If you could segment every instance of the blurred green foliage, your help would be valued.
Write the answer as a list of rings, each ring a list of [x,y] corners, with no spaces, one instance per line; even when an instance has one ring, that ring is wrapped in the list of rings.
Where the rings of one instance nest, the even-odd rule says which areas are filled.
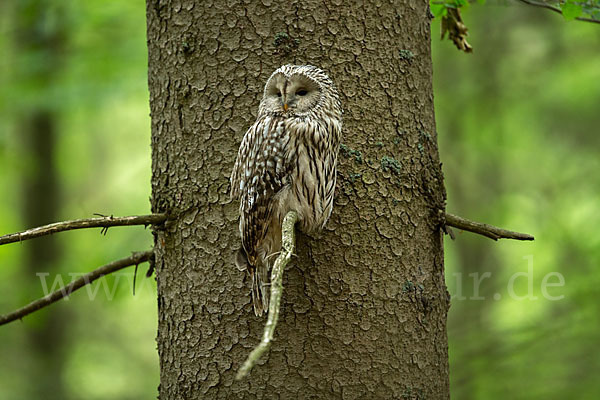
[[[558,1],[546,0],[515,0],[520,2],[529,6],[538,7],[555,12],[559,13],[563,16],[565,20],[582,19],[586,19],[600,22],[600,0],[562,0]],[[430,6],[432,14],[436,17],[446,16],[448,13],[448,9],[467,9],[474,0],[430,0]],[[484,5],[487,0],[477,0],[477,3]]]
[[[453,298],[449,316],[449,339],[451,390],[455,399],[596,399],[600,394],[597,372],[600,368],[600,316],[598,302],[600,289],[600,139],[600,25],[565,20],[561,16],[540,8],[523,6],[511,2],[504,5],[488,1],[485,6],[474,6],[463,12],[474,52],[467,55],[458,51],[448,41],[439,41],[439,24],[432,24],[435,100],[438,137],[448,193],[448,210],[462,216],[535,235],[535,242],[493,241],[467,233],[458,234],[457,241],[446,240],[446,280]],[[516,272],[527,272],[530,261],[532,266],[532,294],[538,300],[510,297],[509,282]],[[547,295],[565,297],[554,301],[543,296],[541,288],[544,277],[554,271],[564,276],[565,286],[548,287]],[[529,291],[527,279],[522,276],[514,279],[514,293],[523,298]],[[479,279],[487,272],[490,276],[481,281],[478,295],[474,292],[473,278]]]
[[[149,213],[150,179],[150,127],[147,82],[147,52],[145,40],[145,1],[93,0],[88,1],[14,0],[0,3],[0,152],[0,234],[22,230],[23,185],[32,161],[21,131],[21,117],[41,109],[50,111],[56,120],[58,131],[54,162],[60,177],[61,207],[58,213],[60,219],[91,217],[93,213],[126,215]],[[155,281],[144,277],[146,264],[138,272],[136,296],[132,295],[133,268],[105,279],[91,289],[98,291],[94,299],[84,290],[31,316],[0,329],[0,400],[40,398],[34,387],[54,368],[60,368],[65,394],[47,393],[44,399],[135,399],[156,397],[158,382],[158,359],[155,342],[157,314]],[[110,229],[105,237],[97,230],[70,232],[55,236],[64,257],[48,270],[48,287],[58,277],[70,282],[70,273],[81,273],[151,246],[151,233],[142,227]],[[0,313],[15,309],[43,295],[40,277],[23,272],[23,260],[30,243],[0,246]],[[65,349],[56,364],[37,368],[40,350],[28,340],[28,334],[54,322],[58,308],[69,313],[59,322]],[[34,42],[24,43],[21,26],[27,26],[41,37],[53,31],[60,42],[58,54],[52,54],[46,46]],[[53,66],[55,70],[43,72]]]
[[[535,243],[493,241],[464,232],[446,243],[447,284],[454,297],[449,317],[451,384],[454,399],[595,399],[600,393],[600,353],[595,350],[600,338],[600,317],[597,301],[600,290],[600,180],[600,30],[596,24],[568,22],[544,10],[490,2],[464,11],[475,53],[464,55],[447,42],[439,42],[439,24],[433,23],[434,83],[439,142],[448,192],[448,210],[468,218],[534,234]],[[150,128],[147,85],[144,1],[92,0],[87,1],[13,0],[0,3],[0,139],[0,234],[25,229],[21,213],[23,177],[31,161],[20,135],[19,118],[40,107],[53,111],[60,129],[54,159],[61,178],[61,219],[85,217],[98,213],[125,215],[147,213],[150,190]],[[132,295],[132,271],[106,278],[88,292],[84,290],[25,319],[0,328],[0,400],[34,398],[32,387],[44,371],[33,367],[41,350],[30,347],[26,333],[52,322],[58,308],[70,311],[61,321],[60,331],[67,344],[59,373],[66,387],[62,399],[128,399],[155,398],[158,381],[158,362],[155,343],[156,307],[155,280],[142,277],[145,267],[139,272],[136,295]],[[140,228],[111,228],[105,238],[98,230],[70,232],[56,235],[64,256],[49,272],[48,281],[86,271],[151,245],[151,233]],[[15,309],[42,295],[39,276],[23,273],[21,265],[29,243],[0,246],[0,313]],[[47,8],[37,29],[60,29],[60,64],[51,81],[38,78],[52,56],[42,47],[24,49],[14,37],[18,26],[28,14],[17,10],[17,1]],[[511,298],[507,284],[515,272],[527,272],[530,262],[533,270],[532,288],[537,300]],[[564,275],[565,286],[548,288],[549,295],[565,297],[555,302],[544,297],[540,286],[545,275],[553,271]],[[529,289],[525,277],[515,279],[515,294],[525,296]],[[487,274],[477,292],[472,281]]]

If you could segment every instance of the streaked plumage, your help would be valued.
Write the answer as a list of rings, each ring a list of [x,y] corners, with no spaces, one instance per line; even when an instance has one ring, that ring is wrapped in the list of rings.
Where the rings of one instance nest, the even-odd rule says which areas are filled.
[[[285,65],[276,70],[266,83],[256,122],[249,129],[243,138],[231,176],[231,197],[240,200],[240,230],[242,246],[236,257],[236,264],[241,269],[248,269],[252,278],[252,297],[256,316],[268,310],[268,292],[265,284],[269,282],[268,272],[281,247],[281,222],[289,210],[298,211],[300,229],[308,233],[323,228],[332,211],[336,177],[336,164],[341,136],[342,112],[337,89],[325,72],[313,66]]]

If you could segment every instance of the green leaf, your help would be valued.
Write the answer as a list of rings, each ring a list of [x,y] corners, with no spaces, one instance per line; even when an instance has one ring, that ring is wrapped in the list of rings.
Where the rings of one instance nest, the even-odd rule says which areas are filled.
[[[487,0],[477,0],[479,4],[484,5],[486,1]]]
[[[567,3],[562,6],[562,13],[565,20],[572,20],[580,16],[582,12],[582,6],[580,5],[575,4],[571,3]]]
[[[435,4],[431,4],[430,7],[432,13],[436,18],[439,17],[446,16],[447,14],[447,10],[445,5]]]
[[[470,4],[468,0],[454,0],[453,2],[454,8],[468,8]]]

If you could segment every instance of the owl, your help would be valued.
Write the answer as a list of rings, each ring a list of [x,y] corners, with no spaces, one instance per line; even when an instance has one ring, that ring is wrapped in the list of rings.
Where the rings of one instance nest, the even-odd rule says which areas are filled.
[[[255,314],[259,316],[267,312],[269,297],[267,289],[269,270],[281,249],[281,227],[283,219],[290,210],[298,213],[298,226],[304,233],[311,233],[323,228],[332,211],[336,178],[336,165],[342,130],[342,109],[337,89],[326,73],[317,67],[306,65],[284,65],[272,73],[265,86],[256,121],[247,131],[241,143],[231,176],[231,199],[239,199],[241,247],[236,254],[235,263],[240,270],[247,270],[252,278],[252,298]]]

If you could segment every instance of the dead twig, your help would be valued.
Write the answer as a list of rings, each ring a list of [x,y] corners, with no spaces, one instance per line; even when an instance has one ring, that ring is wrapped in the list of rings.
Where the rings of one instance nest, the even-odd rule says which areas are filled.
[[[5,235],[0,237],[0,245],[23,241],[64,231],[99,227],[103,228],[101,233],[106,234],[107,228],[117,226],[152,225],[161,224],[167,220],[167,214],[152,214],[148,215],[132,216],[120,217],[106,216],[95,218],[73,220],[54,223],[38,227],[24,231]]]
[[[463,230],[485,236],[494,240],[503,239],[510,239],[531,241],[535,238],[528,234],[516,232],[497,227],[487,224],[471,221],[461,217],[448,213],[444,213],[445,225],[451,226]]]
[[[292,256],[295,248],[295,226],[298,216],[295,211],[290,211],[286,215],[282,224],[282,249],[272,268],[271,275],[270,300],[267,321],[265,325],[262,339],[258,346],[252,351],[236,375],[236,380],[240,380],[247,376],[260,358],[269,348],[272,341],[280,310],[280,304],[283,291],[282,281],[284,271]]]
[[[18,319],[22,319],[23,317],[51,304],[63,298],[68,296],[73,292],[104,276],[129,266],[136,265],[151,260],[153,256],[153,250],[142,252],[138,252],[134,253],[129,257],[114,261],[84,275],[65,286],[39,299],[32,302],[26,306],[8,314],[0,316],[0,325],[6,324]]]

